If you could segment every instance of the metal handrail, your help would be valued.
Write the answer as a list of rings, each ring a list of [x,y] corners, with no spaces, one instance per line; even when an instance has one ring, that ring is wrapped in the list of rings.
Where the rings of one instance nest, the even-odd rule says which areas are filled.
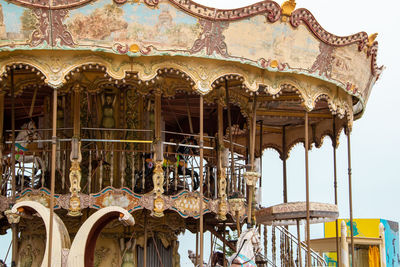
[[[323,266],[327,266],[327,264],[325,260],[315,251],[310,248],[308,248],[307,244],[299,240],[298,240],[296,236],[295,236],[285,228],[281,226],[275,226],[276,228],[277,229],[292,240],[293,240],[295,244],[299,245],[299,241],[300,241],[301,245],[301,248],[305,251],[307,251],[309,249],[311,253],[311,257],[317,260],[317,262],[323,265]]]

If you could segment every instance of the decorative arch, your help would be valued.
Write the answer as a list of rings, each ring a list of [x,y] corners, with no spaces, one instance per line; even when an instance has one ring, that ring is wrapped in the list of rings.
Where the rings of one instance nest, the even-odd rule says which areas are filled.
[[[71,244],[68,232],[62,220],[54,212],[53,217],[53,239],[51,251],[52,259],[52,263],[55,266],[62,266],[62,253],[63,249],[69,249]],[[18,214],[21,208],[25,210],[30,211],[33,213],[38,213],[42,219],[44,223],[46,231],[46,246],[44,255],[43,260],[41,266],[46,267],[49,250],[48,243],[49,245],[50,219],[50,209],[35,201],[21,201],[14,205],[11,211],[14,213]]]
[[[130,213],[126,210],[120,207],[116,206],[110,206],[99,210],[90,216],[82,225],[76,235],[72,244],[69,254],[67,264],[68,267],[85,266],[93,266],[96,241],[102,229],[110,222],[115,219],[119,219],[124,225],[134,226],[134,219]]]

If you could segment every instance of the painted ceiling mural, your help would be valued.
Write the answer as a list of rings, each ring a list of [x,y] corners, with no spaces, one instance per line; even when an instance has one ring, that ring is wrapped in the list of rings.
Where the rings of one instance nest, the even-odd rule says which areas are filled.
[[[366,102],[371,88],[379,76],[380,70],[376,65],[377,42],[370,41],[367,34],[362,32],[346,37],[339,37],[327,32],[321,27],[308,10],[299,8],[286,17],[278,3],[268,0],[240,9],[227,11],[204,7],[191,1],[171,0],[141,0],[109,0],[51,1],[47,0],[39,2],[24,0],[0,1],[0,51],[46,49],[91,50],[127,55],[132,57],[143,56],[175,55],[227,60],[248,64],[274,72],[289,72],[318,78],[335,84]]]

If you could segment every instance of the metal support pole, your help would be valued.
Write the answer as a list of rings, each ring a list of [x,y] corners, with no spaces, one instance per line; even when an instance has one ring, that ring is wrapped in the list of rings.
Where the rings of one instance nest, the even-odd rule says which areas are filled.
[[[255,145],[256,131],[256,95],[254,95],[253,106],[253,111],[251,124],[250,129],[251,129],[250,144],[250,160],[251,170],[253,173],[255,169],[254,158]],[[248,186],[248,208],[247,221],[248,227],[250,227],[252,223],[252,204],[253,200],[254,186]]]
[[[230,106],[229,97],[228,82],[226,78],[225,81],[226,98],[227,112],[228,119],[229,135],[230,146],[231,158],[231,182],[234,185],[233,190],[235,193],[237,190],[237,186],[235,173],[234,158],[233,142],[232,131],[231,114],[231,110]]]
[[[308,135],[309,135],[308,130],[308,113],[306,110],[305,115],[305,165],[306,185],[306,229],[307,255],[307,265],[310,267],[311,265],[311,260],[310,241],[310,216],[309,185],[309,179],[308,158],[308,150],[309,146]]]
[[[13,206],[16,202],[16,187],[15,166],[16,162],[15,161],[15,103],[14,72],[12,68],[11,71],[10,77],[11,83],[11,92],[12,112],[11,117],[12,131],[12,135],[11,158],[11,162],[12,182],[12,204]],[[12,224],[12,262],[11,267],[16,266],[17,262],[18,254],[18,231],[17,226],[16,224]]]
[[[144,208],[143,213],[144,211],[144,241],[143,258],[143,266],[146,267],[147,267],[147,212]]]
[[[48,262],[48,266],[50,267],[51,265],[52,250],[53,228],[54,205],[54,198],[55,182],[56,162],[57,134],[56,130],[57,124],[57,89],[54,89],[53,94],[53,109],[52,132],[52,143],[51,166],[51,177],[50,188],[51,186],[50,193],[50,211],[49,234],[49,245]]]
[[[223,243],[223,256],[224,254],[223,261],[223,267],[226,267],[227,266],[226,257],[225,258],[226,252],[226,245],[224,241]],[[223,225],[223,238],[225,242],[226,239],[226,224],[224,220]]]
[[[348,156],[348,169],[349,189],[349,199],[350,219],[350,223],[351,243],[351,258],[352,266],[354,267],[354,243],[353,222],[353,218],[352,199],[352,176],[351,157],[351,152],[350,133],[350,129],[347,128],[347,132]]]
[[[283,172],[283,199],[284,203],[287,203],[287,174],[286,155],[286,126],[283,126],[282,131],[282,154]]]
[[[203,97],[204,96],[200,95],[200,141],[199,139],[200,145],[200,266],[203,266],[204,242],[204,233],[203,226],[204,222],[203,213],[203,182],[204,178],[203,163],[203,144],[204,146],[203,137],[203,120],[204,114]]]
[[[333,118],[333,139],[332,141],[333,149],[334,177],[334,193],[335,205],[338,205],[337,185],[337,164],[336,155],[337,141],[335,119],[335,115]],[[340,266],[340,257],[339,252],[340,254],[339,245],[339,238],[338,219],[335,220],[336,240],[336,244],[337,262],[337,266]]]
[[[298,243],[298,266],[300,266],[301,267],[302,265],[301,247],[301,241],[300,228],[300,224],[299,220],[296,221],[297,227]]]

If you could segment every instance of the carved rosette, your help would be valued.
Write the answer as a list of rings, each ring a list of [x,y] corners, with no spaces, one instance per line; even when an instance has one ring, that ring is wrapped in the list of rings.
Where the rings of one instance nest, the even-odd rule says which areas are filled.
[[[250,172],[248,171],[243,174],[244,177],[247,185],[250,186],[254,186],[256,185],[259,178],[261,176],[260,173],[256,172]]]
[[[20,219],[20,215],[16,213],[14,213],[10,210],[6,210],[4,213],[7,218],[9,224],[15,224],[19,223]]]
[[[222,220],[226,220],[227,209],[228,207],[227,206],[226,183],[226,172],[225,168],[221,168],[219,179],[219,190],[218,194],[219,196],[218,215],[218,219]]]

